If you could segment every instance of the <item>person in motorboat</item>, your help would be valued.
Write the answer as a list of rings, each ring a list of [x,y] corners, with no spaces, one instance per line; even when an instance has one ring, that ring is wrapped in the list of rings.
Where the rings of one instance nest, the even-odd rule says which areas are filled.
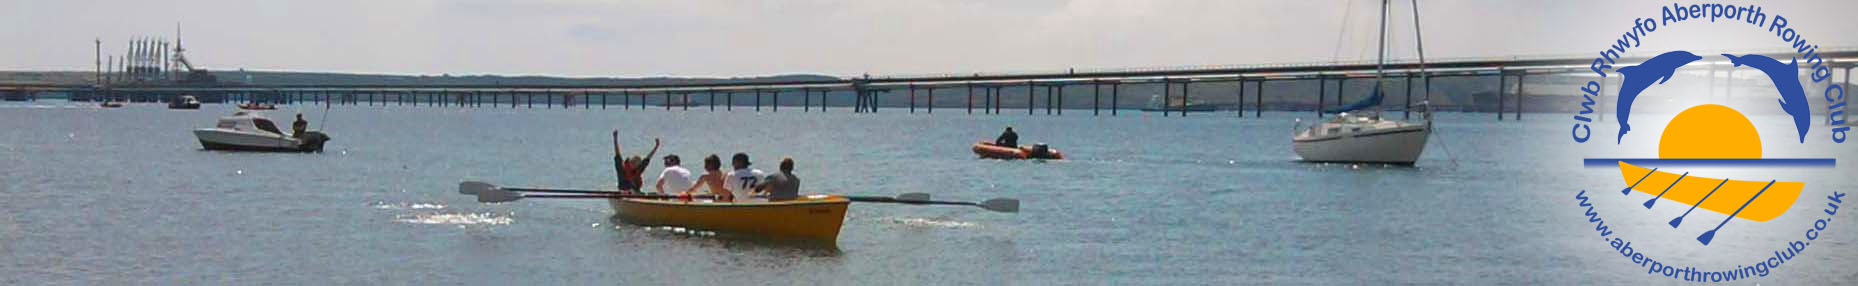
[[[643,157],[636,155],[632,157],[623,159],[621,147],[618,143],[617,138],[618,132],[616,129],[612,134],[614,149],[614,161],[616,169],[618,189],[623,192],[641,192],[643,184],[642,174],[649,165],[650,158],[654,156],[660,145],[660,140],[654,137],[654,145],[649,153]]]
[[[728,189],[724,187],[724,179],[725,173],[720,170],[721,166],[720,159],[717,155],[712,154],[704,158],[704,164],[705,174],[698,177],[696,183],[687,188],[682,194],[686,199],[700,188],[708,186],[708,193],[715,196],[715,201],[724,202],[728,202],[733,201],[734,196]]]
[[[739,197],[746,198],[756,195],[752,192],[760,185],[760,180],[767,175],[763,171],[750,168],[751,163],[748,155],[744,153],[735,153],[732,158],[732,164],[733,170],[728,173],[724,176],[724,188],[728,189],[731,193]]]
[[[792,157],[784,157],[781,161],[779,167],[779,172],[766,176],[764,180],[760,186],[756,188],[756,193],[766,193],[769,201],[780,201],[793,200],[799,198],[798,191],[801,180],[792,174],[794,163]]]
[[[663,157],[665,167],[655,185],[655,192],[663,194],[667,194],[666,189],[677,191],[688,190],[693,185],[690,171],[681,166],[681,160],[677,155],[674,154]]]
[[[295,120],[292,124],[292,131],[293,129],[292,137],[302,137],[308,126],[308,122],[304,119],[302,113],[297,113],[295,119]]]
[[[1017,144],[1018,136],[1011,126],[1008,126],[1002,134],[994,141],[994,145],[1012,148],[1018,148]]]

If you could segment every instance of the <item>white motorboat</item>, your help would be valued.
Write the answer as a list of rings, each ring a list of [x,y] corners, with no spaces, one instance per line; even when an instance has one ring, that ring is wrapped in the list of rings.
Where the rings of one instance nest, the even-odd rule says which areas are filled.
[[[196,110],[200,108],[201,102],[194,96],[183,95],[173,100],[169,103],[168,108],[173,109],[181,109]]]
[[[331,139],[325,134],[317,131],[306,131],[299,137],[290,135],[280,130],[274,122],[260,114],[241,111],[232,116],[219,118],[215,127],[195,129],[194,134],[206,150],[281,152],[321,152],[325,143]]]
[[[1414,164],[1423,152],[1432,131],[1432,119],[1429,100],[1421,103],[1425,109],[1423,122],[1410,122],[1382,119],[1377,111],[1384,97],[1383,82],[1386,54],[1386,32],[1387,0],[1382,0],[1381,43],[1374,87],[1368,98],[1322,112],[1338,114],[1332,119],[1303,129],[1300,118],[1292,134],[1293,150],[1305,161],[1316,162]],[[1425,71],[1423,45],[1419,45],[1419,73],[1424,83]],[[1425,89],[1425,94],[1430,95],[1429,83]],[[1414,18],[1419,16],[1415,7]],[[1416,39],[1419,32],[1415,27]]]
[[[1304,161],[1321,162],[1378,163],[1393,164],[1414,164],[1424,150],[1431,131],[1430,122],[1414,123],[1381,119],[1378,115],[1342,113],[1330,120],[1297,131],[1293,137],[1293,149]]]

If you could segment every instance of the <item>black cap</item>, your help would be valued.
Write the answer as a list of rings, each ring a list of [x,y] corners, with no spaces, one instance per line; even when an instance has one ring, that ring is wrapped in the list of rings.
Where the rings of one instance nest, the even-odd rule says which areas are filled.
[[[751,164],[750,160],[748,155],[744,153],[737,153],[732,156],[732,162],[739,162],[746,166]]]

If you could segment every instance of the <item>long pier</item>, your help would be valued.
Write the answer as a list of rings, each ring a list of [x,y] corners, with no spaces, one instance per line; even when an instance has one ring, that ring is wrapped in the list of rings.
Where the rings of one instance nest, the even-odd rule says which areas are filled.
[[[890,76],[781,81],[731,81],[667,84],[565,85],[374,84],[146,85],[99,86],[89,85],[0,84],[0,95],[9,100],[31,100],[42,92],[64,92],[79,100],[113,99],[150,102],[170,100],[181,95],[193,95],[209,102],[259,102],[285,104],[382,105],[492,108],[497,107],[558,108],[648,108],[647,99],[658,99],[656,108],[689,110],[693,107],[729,111],[739,108],[776,112],[783,106],[791,108],[796,96],[802,112],[825,112],[837,102],[829,102],[831,93],[850,93],[852,113],[875,113],[888,108],[907,108],[908,112],[934,113],[939,101],[947,109],[947,100],[959,100],[963,114],[1003,114],[1021,109],[1027,114],[1061,115],[1067,110],[1084,110],[1076,104],[1064,105],[1065,100],[1088,100],[1091,115],[1119,115],[1124,85],[1161,85],[1162,116],[1185,116],[1196,108],[1189,105],[1192,88],[1219,83],[1234,91],[1236,99],[1221,108],[1240,117],[1263,115],[1267,83],[1282,81],[1317,81],[1316,106],[1295,104],[1278,110],[1309,110],[1320,116],[1322,107],[1343,104],[1348,81],[1375,78],[1376,64],[1367,62],[1210,66],[1017,73],[990,73]],[[1595,76],[1589,65],[1595,61],[1593,57],[1541,57],[1523,58],[1446,59],[1428,63],[1396,62],[1386,65],[1385,79],[1405,82],[1403,94],[1403,117],[1412,117],[1414,88],[1431,85],[1430,79],[1462,77],[1493,77],[1497,101],[1494,112],[1498,120],[1523,118],[1526,78],[1541,76]],[[1832,71],[1843,71],[1843,84],[1851,86],[1851,71],[1858,66],[1858,47],[1818,51]],[[1708,69],[1713,97],[1719,72],[1725,75],[1724,98],[1732,95],[1735,70],[1723,58],[1692,63]],[[1023,103],[1010,108],[1002,105],[1008,92],[1023,97]],[[1612,63],[1613,68],[1633,65],[1648,58],[1635,56]],[[884,106],[879,99],[906,98],[905,106]],[[1790,51],[1755,52],[1778,58],[1792,58]],[[1088,94],[1065,94],[1088,86]],[[1601,83],[1611,87],[1616,77],[1606,77]],[[693,95],[705,103],[693,104]]]

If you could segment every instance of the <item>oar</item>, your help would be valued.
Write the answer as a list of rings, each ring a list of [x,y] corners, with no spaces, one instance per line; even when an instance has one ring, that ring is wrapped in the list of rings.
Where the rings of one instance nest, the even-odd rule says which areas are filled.
[[[1678,183],[1688,175],[1688,171],[1682,175],[1675,181],[1663,191],[1653,198],[1649,200],[1642,205],[1649,209],[1653,207],[1654,203],[1671,189]]]
[[[581,194],[626,194],[624,193],[609,191],[585,190],[553,189],[528,188],[514,187],[500,187],[485,182],[473,181],[468,181],[459,183],[459,194],[475,195],[485,190],[496,189],[505,191],[522,192],[564,193]]]
[[[681,199],[686,197],[675,195],[645,194],[635,194],[603,191],[585,190],[527,188],[503,188],[485,182],[467,181],[459,184],[459,193],[463,194],[476,195],[480,203],[493,203],[514,201],[526,198],[601,198],[605,199],[622,198],[655,199]],[[1019,204],[1018,199],[997,198],[984,201],[979,203],[951,201],[932,201],[928,193],[907,193],[892,197],[864,196],[843,196],[854,202],[881,203],[891,203],[921,205],[961,205],[974,206],[997,212],[1017,212]],[[692,195],[691,199],[715,199],[714,195]],[[524,194],[523,192],[562,193],[563,195]]]
[[[1719,230],[1743,210],[1777,181],[1770,180],[1772,181],[1758,192],[1735,211],[1714,229],[1704,233],[1697,238],[1701,243],[1707,246],[1712,241],[1715,234]]]
[[[521,187],[500,187],[485,182],[475,181],[466,181],[459,184],[459,194],[475,195],[485,190],[497,189],[505,191],[520,192],[559,193],[576,194],[627,194],[622,192],[587,190],[562,189],[523,188]],[[926,193],[903,193],[894,198],[882,198],[885,199],[892,199],[898,201],[929,201],[931,196]]]
[[[1017,199],[1001,198],[990,199],[979,203],[972,202],[950,201],[935,201],[927,200],[927,194],[921,194],[920,200],[913,197],[906,199],[905,195],[896,198],[884,197],[860,196],[845,196],[846,198],[855,202],[888,203],[893,203],[919,205],[955,205],[976,206],[990,211],[1016,213],[1019,207],[1019,202]]]
[[[1723,186],[1729,179],[1725,178],[1717,187],[1712,189],[1712,191],[1708,193],[1688,210],[1683,214],[1673,219],[1669,223],[1673,228],[1677,228],[1681,223],[1686,216],[1697,208],[1711,196],[1715,192]]]
[[[1634,183],[1630,186],[1622,189],[1622,195],[1629,195],[1629,192],[1637,185],[1642,182],[1651,175],[1656,173],[1657,169],[1658,168],[1654,168],[1650,171],[1639,180]]]

